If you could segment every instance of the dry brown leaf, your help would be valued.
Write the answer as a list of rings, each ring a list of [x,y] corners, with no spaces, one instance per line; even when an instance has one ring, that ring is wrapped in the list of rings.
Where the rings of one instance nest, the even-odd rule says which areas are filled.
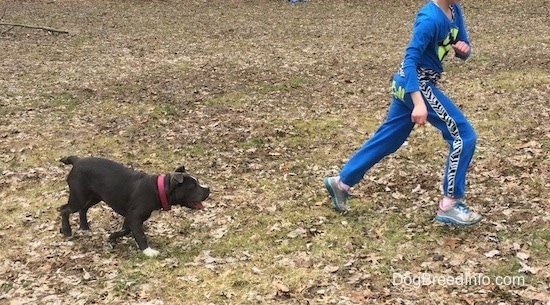
[[[462,300],[463,300],[469,305],[475,305],[475,301],[474,301],[468,297],[464,295],[462,296]]]
[[[492,258],[496,256],[500,255],[500,251],[495,249],[485,253],[484,255],[488,258]]]
[[[528,260],[530,258],[530,254],[525,252],[517,252],[516,255],[516,257],[522,260]]]
[[[456,249],[457,246],[461,240],[460,238],[452,237],[446,237],[443,242],[443,246],[447,246],[452,250]]]
[[[541,143],[533,140],[534,141],[530,141],[517,146],[516,147],[519,151],[519,149],[532,148],[537,148],[541,147]]]
[[[220,239],[228,232],[228,228],[226,227],[222,227],[213,231],[210,235],[215,238],[218,239]]]
[[[334,273],[338,271],[340,269],[339,266],[336,266],[328,265],[323,268],[324,271],[330,273]]]
[[[377,228],[375,231],[377,239],[382,239],[384,237],[383,232],[384,234],[384,230],[383,227],[379,227],[381,228]]]
[[[369,261],[373,263],[375,265],[379,264],[379,260],[383,258],[379,257],[378,257],[376,253],[372,252],[373,253],[369,253],[367,257],[367,261]]]
[[[280,282],[276,281],[274,283],[273,281],[273,286],[276,290],[284,293],[288,293],[290,290],[287,286]]]
[[[550,294],[546,292],[540,292],[529,290],[525,289],[527,290],[520,290],[515,292],[517,293],[525,298],[536,301],[546,302],[546,304],[550,304]],[[530,287],[533,289],[535,288]]]
[[[305,235],[307,232],[307,230],[303,228],[298,228],[292,231],[287,234],[287,237],[291,238],[295,238],[299,236]]]
[[[539,268],[529,266],[528,264],[522,261],[519,261],[519,262],[521,266],[520,270],[517,272],[523,273],[527,273],[536,274],[539,270]]]

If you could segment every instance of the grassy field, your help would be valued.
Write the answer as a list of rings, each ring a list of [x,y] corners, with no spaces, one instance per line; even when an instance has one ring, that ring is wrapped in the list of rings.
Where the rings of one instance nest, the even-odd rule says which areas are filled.
[[[62,34],[24,27],[0,26],[0,201],[0,304],[550,304],[550,35],[549,1],[488,0],[462,1],[475,53],[466,63],[450,57],[441,86],[464,111],[478,132],[478,145],[468,178],[467,203],[487,218],[474,228],[454,228],[433,222],[447,147],[436,129],[429,127],[414,130],[405,146],[373,168],[354,190],[350,213],[341,216],[332,209],[321,178],[337,173],[344,162],[375,130],[384,117],[390,100],[389,80],[402,59],[414,15],[424,1],[335,1],[315,0],[294,6],[284,1],[184,1],[30,0],[0,2],[1,22],[45,26],[70,32]],[[77,215],[71,217],[75,235],[68,240],[60,234],[58,207],[67,202],[68,189],[64,180],[70,168],[57,161],[67,155],[107,157],[149,174],[168,173],[181,164],[213,189],[203,212],[177,208],[151,218],[145,225],[150,244],[162,252],[155,260],[144,257],[130,236],[111,249],[106,242],[109,233],[120,228],[122,220],[103,204],[90,209],[91,231],[77,230]],[[425,277],[446,282],[419,281]]]

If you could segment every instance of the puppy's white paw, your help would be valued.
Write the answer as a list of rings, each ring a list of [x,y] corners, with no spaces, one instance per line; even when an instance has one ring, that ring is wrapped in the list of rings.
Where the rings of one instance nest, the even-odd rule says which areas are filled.
[[[160,252],[149,247],[144,250],[143,251],[144,254],[149,257],[155,257],[159,255],[160,253]]]

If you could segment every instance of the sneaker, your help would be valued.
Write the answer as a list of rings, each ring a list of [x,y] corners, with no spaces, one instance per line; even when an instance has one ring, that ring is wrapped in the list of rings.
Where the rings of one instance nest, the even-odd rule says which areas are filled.
[[[346,202],[348,197],[349,197],[349,193],[340,189],[338,186],[338,177],[326,177],[324,181],[325,186],[331,197],[334,207],[338,212],[343,213],[348,211],[348,206]]]
[[[466,205],[458,200],[452,208],[446,211],[439,209],[435,218],[438,221],[444,223],[448,223],[460,226],[468,226],[473,225],[477,223],[483,219],[483,218],[480,214],[470,211]]]

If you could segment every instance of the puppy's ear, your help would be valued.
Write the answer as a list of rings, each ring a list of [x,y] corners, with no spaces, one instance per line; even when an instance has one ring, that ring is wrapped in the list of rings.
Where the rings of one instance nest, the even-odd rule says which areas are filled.
[[[175,180],[176,182],[180,184],[183,183],[184,179],[184,175],[183,172],[176,171],[170,175],[170,179],[173,181]],[[173,182],[172,185],[174,185]]]
[[[178,167],[175,171],[176,172],[186,172],[186,170],[184,166],[182,165]]]

